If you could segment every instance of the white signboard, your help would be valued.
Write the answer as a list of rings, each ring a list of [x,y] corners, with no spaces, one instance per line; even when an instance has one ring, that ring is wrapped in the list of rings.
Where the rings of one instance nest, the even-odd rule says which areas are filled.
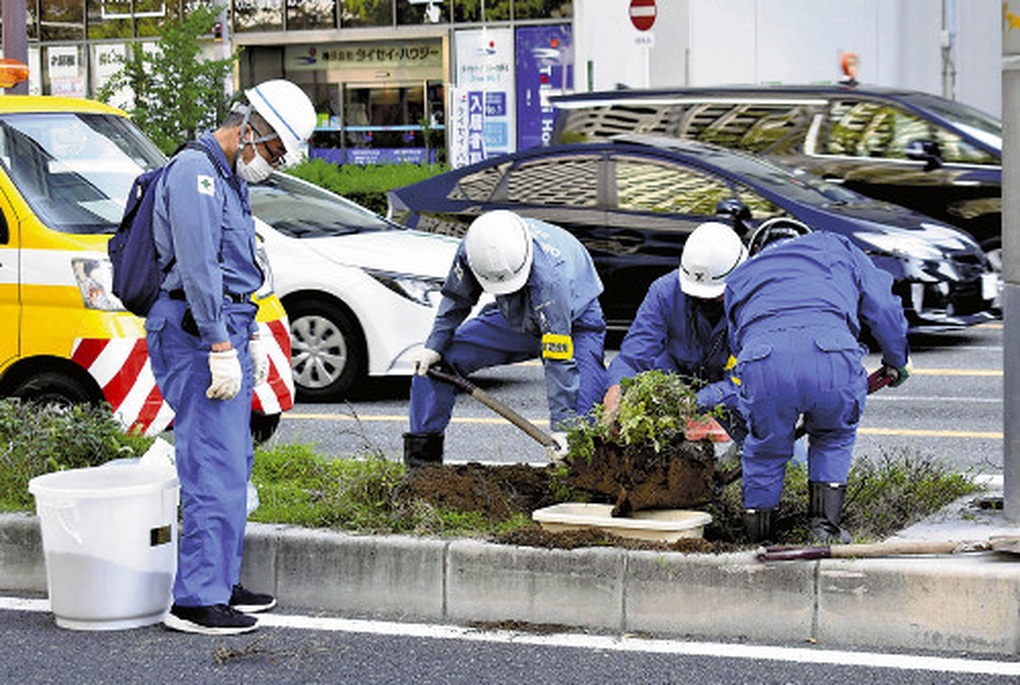
[[[483,158],[515,151],[516,131],[514,64],[515,55],[513,30],[509,29],[482,29],[455,32],[456,86],[463,99],[462,103],[453,102],[454,106],[462,104],[469,109],[467,134],[471,140],[464,146],[470,156],[477,156],[480,149]],[[472,105],[483,111],[470,111]],[[482,126],[480,131],[474,129],[475,124]]]

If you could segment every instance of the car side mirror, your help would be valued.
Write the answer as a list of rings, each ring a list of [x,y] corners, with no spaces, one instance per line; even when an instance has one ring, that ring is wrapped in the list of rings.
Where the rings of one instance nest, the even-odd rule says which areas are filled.
[[[752,218],[751,210],[740,201],[734,198],[728,198],[717,203],[715,210],[715,215],[720,218],[725,217],[732,221],[734,230],[742,239],[746,238],[749,232],[749,223]]]
[[[930,140],[912,140],[907,145],[905,149],[906,158],[916,161],[921,161],[925,162],[925,170],[930,171],[942,166],[943,162],[938,144]]]

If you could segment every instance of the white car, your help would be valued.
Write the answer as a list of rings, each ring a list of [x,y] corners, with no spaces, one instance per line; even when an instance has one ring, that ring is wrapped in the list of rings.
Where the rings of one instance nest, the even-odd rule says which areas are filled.
[[[412,356],[428,337],[441,296],[440,290],[457,250],[458,239],[403,228],[336,194],[294,177],[275,172],[265,183],[249,186],[252,212],[260,221],[258,231],[269,257],[276,289],[289,318],[292,342],[293,373],[298,399],[307,401],[341,399],[361,378],[412,375]]]

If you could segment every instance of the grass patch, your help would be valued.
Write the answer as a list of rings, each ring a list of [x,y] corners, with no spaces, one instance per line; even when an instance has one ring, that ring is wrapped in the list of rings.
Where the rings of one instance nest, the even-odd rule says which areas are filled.
[[[448,170],[448,166],[440,164],[409,164],[362,165],[350,164],[338,165],[317,157],[287,169],[287,173],[330,190],[379,214],[385,215],[387,210],[386,192],[391,189],[403,187],[428,178]]]
[[[305,445],[280,445],[257,450],[252,480],[259,492],[260,505],[251,518],[255,521],[347,530],[353,532],[491,538],[531,525],[530,511],[515,511],[499,516],[436,505],[406,494],[403,464],[375,453],[349,458],[328,457]],[[35,503],[27,488],[29,479],[50,471],[99,465],[116,458],[141,456],[153,439],[123,433],[106,407],[81,406],[59,411],[46,410],[14,400],[1,400],[0,405],[0,512],[32,511]],[[982,490],[969,475],[914,450],[901,450],[855,460],[849,478],[844,522],[860,542],[884,538],[924,518],[961,497]],[[789,466],[776,528],[780,541],[803,542],[807,526],[807,470],[802,465]],[[706,538],[722,542],[738,542],[743,534],[740,480],[728,486],[707,509],[714,519],[706,530]],[[584,500],[553,474],[548,487],[548,503]]]
[[[884,451],[876,458],[866,456],[855,458],[848,478],[843,525],[854,534],[855,542],[867,542],[883,539],[929,516],[959,498],[982,491],[971,475],[959,472],[942,462],[910,449],[901,449],[892,451]],[[808,473],[805,465],[791,463],[788,467],[780,506],[774,526],[778,542],[803,543],[807,536],[808,522]],[[717,500],[706,508],[713,517],[713,521],[706,529],[706,537],[723,541],[738,541],[743,537],[741,481],[729,485]]]
[[[48,472],[97,465],[116,458],[140,456],[152,442],[151,438],[125,434],[114,420],[109,407],[80,405],[65,409],[45,408],[12,399],[0,401],[0,512],[32,510],[35,502],[28,490],[28,482],[31,478]]]

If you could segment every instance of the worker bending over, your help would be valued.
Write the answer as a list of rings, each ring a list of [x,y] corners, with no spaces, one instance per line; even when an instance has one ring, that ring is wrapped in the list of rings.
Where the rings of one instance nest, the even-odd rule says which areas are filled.
[[[410,431],[404,434],[404,459],[408,468],[442,461],[444,433],[450,419],[457,392],[453,385],[429,377],[428,369],[441,361],[463,376],[488,367],[539,358],[543,363],[554,447],[548,448],[550,458],[558,460],[567,454],[566,430],[572,420],[587,413],[601,397],[604,384],[604,354],[605,322],[598,298],[603,288],[589,253],[577,239],[559,227],[499,209],[479,216],[471,225],[459,247],[442,290],[443,297],[424,349],[416,356],[410,396]],[[474,317],[467,318],[484,291],[496,297]]]
[[[798,417],[803,416],[809,440],[808,449],[810,536],[813,543],[850,542],[850,536],[840,525],[852,453],[867,394],[867,374],[862,362],[867,349],[858,341],[865,323],[881,350],[883,371],[896,387],[906,381],[908,360],[907,325],[899,299],[892,294],[892,279],[844,236],[826,232],[815,232],[793,220],[779,219],[766,222],[753,234],[749,247],[752,256],[729,276],[725,288],[725,308],[739,381],[738,404],[749,431],[743,446],[743,495],[745,526],[752,542],[770,538],[773,514],[780,502],[787,461],[792,457]]]
[[[603,399],[605,410],[611,416],[618,412],[621,380],[649,370],[672,372],[705,385],[698,392],[699,409],[706,412],[721,404],[728,410],[720,421],[731,437],[739,444],[746,433],[736,407],[736,387],[726,370],[730,349],[723,309],[723,296],[726,279],[748,256],[744,245],[732,228],[720,222],[706,222],[697,227],[688,238],[682,251],[679,269],[662,276],[652,283],[607,373],[608,388]]]

